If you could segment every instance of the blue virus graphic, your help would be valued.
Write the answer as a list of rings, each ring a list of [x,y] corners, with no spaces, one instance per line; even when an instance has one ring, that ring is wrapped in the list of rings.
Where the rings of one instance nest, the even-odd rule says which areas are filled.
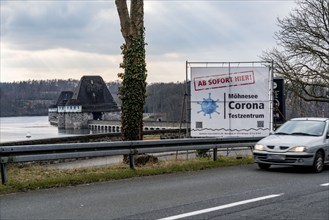
[[[218,98],[215,102],[212,98],[211,100],[211,93],[209,93],[209,96],[206,100],[204,97],[202,102],[197,102],[197,104],[200,104],[202,110],[198,111],[197,113],[203,112],[205,117],[208,113],[209,117],[210,118],[211,118],[211,114],[215,112],[215,113],[220,114],[220,113],[215,110],[219,107],[217,104],[218,101],[219,103],[219,99]]]

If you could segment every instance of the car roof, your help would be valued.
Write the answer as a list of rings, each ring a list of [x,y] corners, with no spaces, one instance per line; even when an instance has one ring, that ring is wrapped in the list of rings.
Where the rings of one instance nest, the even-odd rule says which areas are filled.
[[[325,121],[329,120],[329,118],[317,117],[305,117],[301,118],[296,118],[290,119],[296,121],[300,120],[304,120],[319,121]]]

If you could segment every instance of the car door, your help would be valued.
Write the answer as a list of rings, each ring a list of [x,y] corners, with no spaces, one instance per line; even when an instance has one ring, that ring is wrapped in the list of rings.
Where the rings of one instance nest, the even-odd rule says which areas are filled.
[[[329,123],[327,119],[327,133],[325,139],[325,153],[326,157],[325,160],[328,164],[329,162]]]

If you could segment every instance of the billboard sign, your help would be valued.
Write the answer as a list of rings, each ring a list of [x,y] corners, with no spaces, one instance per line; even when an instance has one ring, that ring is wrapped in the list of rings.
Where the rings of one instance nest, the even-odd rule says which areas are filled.
[[[259,67],[191,67],[191,136],[198,137],[210,137],[208,136],[223,137],[231,136],[238,137],[247,137],[264,136],[268,135],[271,130],[272,122],[272,82],[272,74],[268,67],[261,66]]]

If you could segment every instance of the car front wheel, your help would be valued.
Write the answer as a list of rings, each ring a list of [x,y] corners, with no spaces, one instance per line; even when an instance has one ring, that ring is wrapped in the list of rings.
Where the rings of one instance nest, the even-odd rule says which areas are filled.
[[[318,151],[315,156],[314,163],[313,162],[313,167],[312,167],[314,172],[319,173],[323,171],[324,167],[324,161],[322,152]]]
[[[271,165],[270,164],[258,163],[259,168],[264,170],[268,170],[269,169]]]

